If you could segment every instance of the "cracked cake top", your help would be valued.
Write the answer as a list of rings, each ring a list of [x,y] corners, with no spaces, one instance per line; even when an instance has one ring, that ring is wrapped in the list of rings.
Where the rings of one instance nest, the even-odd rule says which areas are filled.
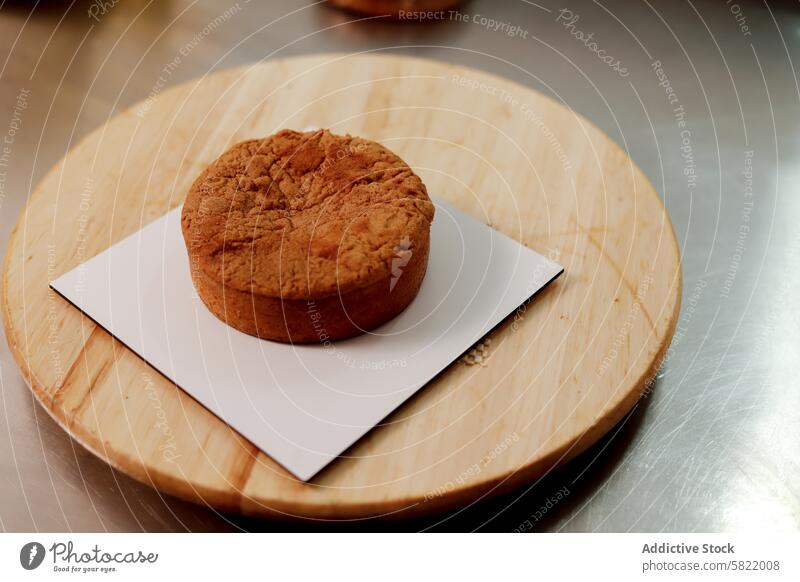
[[[241,142],[229,149],[200,175],[189,190],[182,213],[182,226],[192,269],[199,269],[201,274],[240,291],[290,299],[314,299],[365,287],[389,276],[398,247],[411,252],[426,238],[435,211],[423,183],[405,162],[380,144],[357,137],[333,135],[327,129],[306,133],[284,130],[269,137]]]

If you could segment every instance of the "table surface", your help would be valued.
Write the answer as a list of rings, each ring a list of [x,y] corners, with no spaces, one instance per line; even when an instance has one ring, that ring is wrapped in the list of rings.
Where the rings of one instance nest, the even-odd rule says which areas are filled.
[[[3,247],[31,189],[71,146],[116,113],[168,87],[215,70],[269,58],[326,51],[390,51],[454,62],[492,71],[545,92],[594,121],[627,151],[661,192],[680,241],[684,263],[683,309],[674,340],[654,388],[629,416],[595,447],[530,487],[449,513],[411,521],[339,523],[281,523],[230,515],[167,497],[111,469],[72,441],[32,399],[4,342],[0,350],[0,528],[7,531],[231,531],[398,529],[402,530],[583,531],[800,531],[800,392],[795,375],[800,354],[800,274],[793,268],[800,258],[800,196],[795,185],[800,164],[800,88],[793,63],[800,62],[800,13],[796,3],[696,0],[691,3],[574,2],[567,13],[554,1],[469,2],[437,22],[359,21],[326,5],[286,0],[268,2],[127,2],[45,2],[31,12],[30,3],[8,2],[0,7],[1,83],[0,237]]]

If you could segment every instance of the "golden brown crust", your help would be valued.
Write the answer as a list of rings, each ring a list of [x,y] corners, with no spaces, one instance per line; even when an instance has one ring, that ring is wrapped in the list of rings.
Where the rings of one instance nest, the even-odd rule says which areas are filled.
[[[376,142],[348,136],[336,136],[325,130],[303,133],[285,130],[264,139],[246,141],[233,146],[199,176],[190,189],[182,212],[182,228],[190,259],[192,277],[199,294],[210,310],[233,327],[260,337],[285,341],[309,342],[344,338],[377,326],[401,312],[416,295],[427,265],[430,226],[434,211],[422,182],[400,158]]]

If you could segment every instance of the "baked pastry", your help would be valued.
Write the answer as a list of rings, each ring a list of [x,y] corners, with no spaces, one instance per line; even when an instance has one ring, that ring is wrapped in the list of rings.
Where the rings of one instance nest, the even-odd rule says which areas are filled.
[[[335,135],[326,130],[302,133],[285,129],[269,137],[237,143],[201,173],[190,188],[182,212],[182,229],[189,256],[192,280],[201,299],[213,314],[234,328],[265,339],[297,343],[324,342],[350,337],[377,327],[402,312],[416,296],[426,272],[434,207],[420,178],[399,157],[380,144],[356,137]]]

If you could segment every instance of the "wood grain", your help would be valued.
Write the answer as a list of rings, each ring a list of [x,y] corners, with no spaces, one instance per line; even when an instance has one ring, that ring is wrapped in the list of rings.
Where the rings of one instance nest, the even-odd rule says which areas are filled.
[[[655,190],[626,154],[587,120],[537,92],[483,72],[406,57],[325,55],[273,61],[218,73],[164,92],[147,107],[137,106],[93,132],[43,179],[16,225],[5,260],[3,304],[5,331],[21,372],[44,407],[78,441],[117,468],[163,491],[222,509],[284,517],[347,518],[377,515],[406,516],[456,506],[484,493],[501,491],[528,481],[586,448],[629,412],[652,375],[674,331],[681,298],[680,258],[671,223]],[[196,174],[232,143],[287,128],[300,128],[327,127],[380,141],[403,157],[422,177],[430,191],[565,266],[566,274],[492,333],[483,364],[456,363],[308,484],[297,480],[48,288],[49,282],[179,204]]]

